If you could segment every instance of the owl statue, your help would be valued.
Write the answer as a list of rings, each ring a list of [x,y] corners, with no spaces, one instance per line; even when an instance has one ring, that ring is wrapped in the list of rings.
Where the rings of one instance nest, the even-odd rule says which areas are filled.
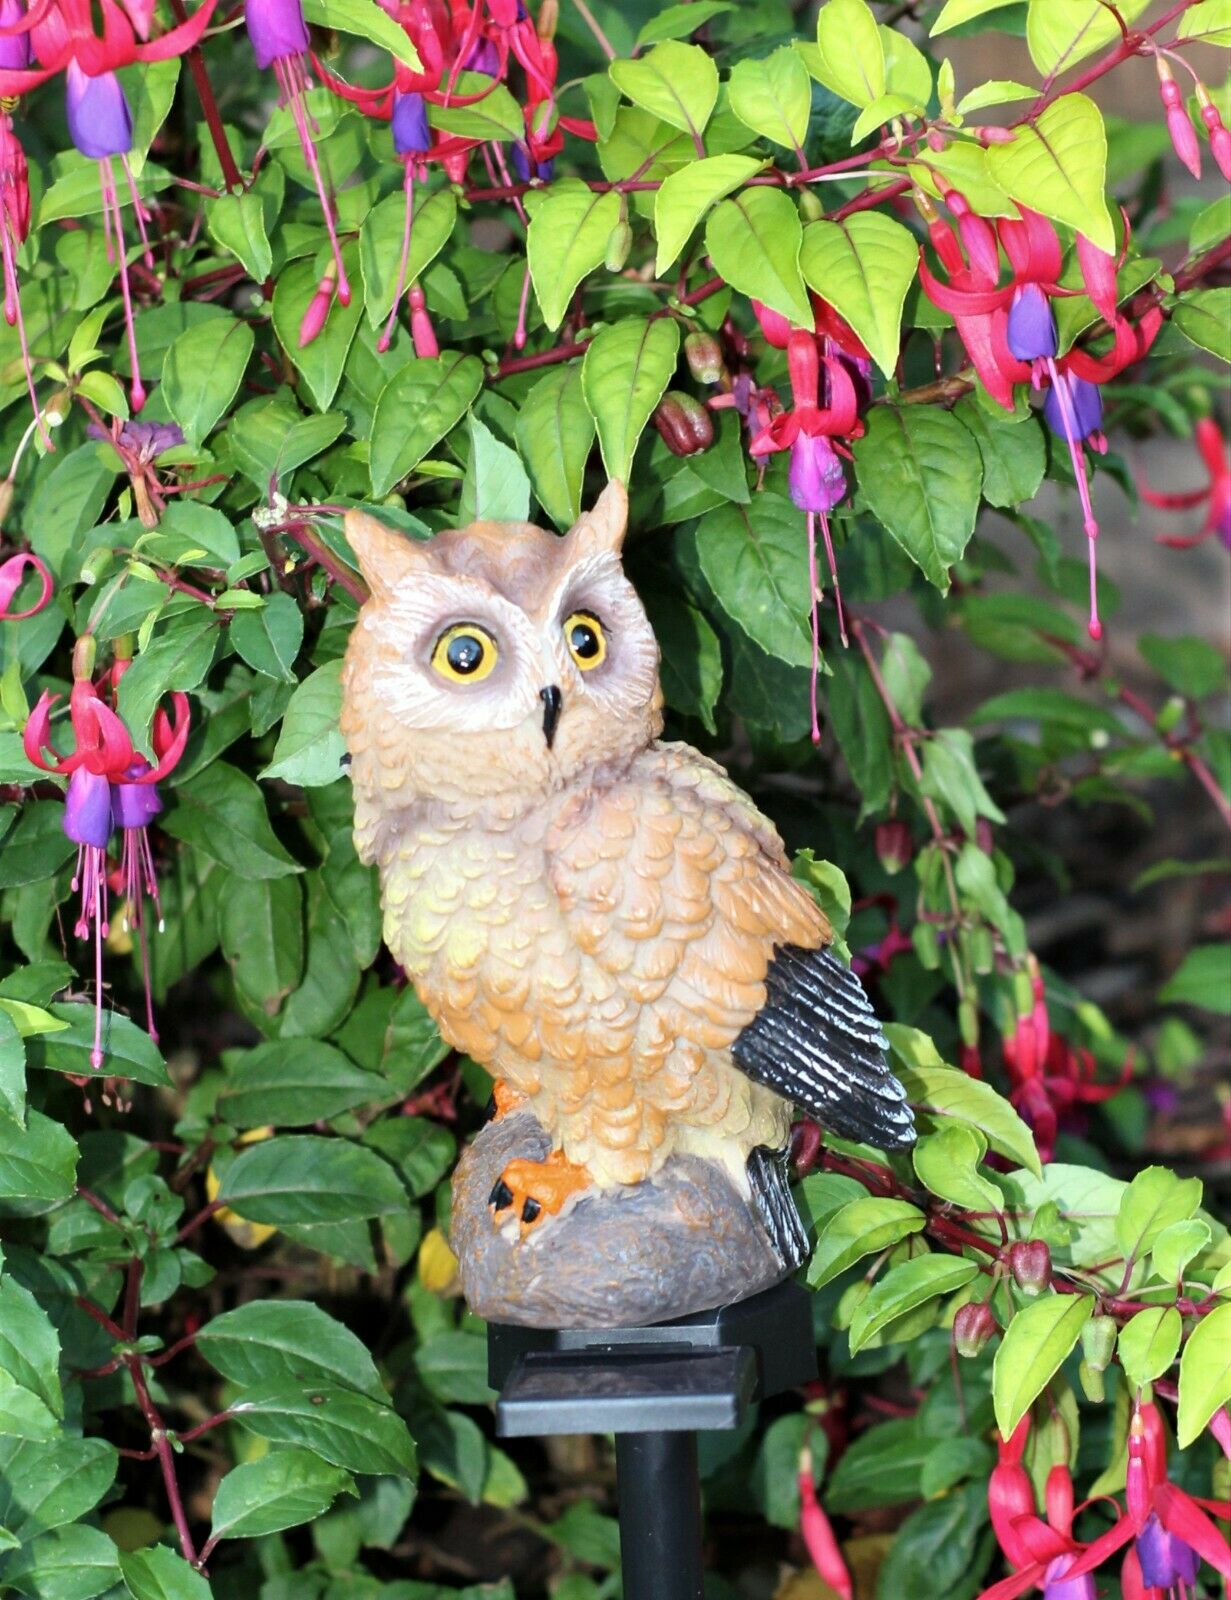
[[[805,888],[792,878],[779,834],[718,766],[685,743],[663,742],[657,641],[619,558],[629,509],[624,488],[614,481],[563,538],[530,524],[482,521],[415,542],[358,510],[347,514],[346,532],[370,589],[345,657],[342,728],[350,755],[358,853],[380,869],[385,940],[449,1043],[493,1075],[498,1119],[529,1111],[544,1134],[537,1156],[508,1159],[485,1196],[489,1228],[524,1248],[587,1198],[651,1182],[671,1161],[691,1156],[717,1169],[760,1216],[785,1266],[796,1266],[804,1247],[786,1183],[785,1155],[794,1107],[841,1134],[887,1149],[915,1138],[903,1091],[885,1064],[885,1039],[856,976],[829,952],[831,925]]]

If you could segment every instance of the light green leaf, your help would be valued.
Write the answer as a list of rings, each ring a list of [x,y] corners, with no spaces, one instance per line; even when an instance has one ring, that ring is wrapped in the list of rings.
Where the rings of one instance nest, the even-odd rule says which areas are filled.
[[[997,1427],[1007,1440],[1078,1342],[1082,1328],[1092,1313],[1095,1303],[1093,1296],[1051,1293],[1020,1310],[1012,1317],[996,1354],[993,1367],[993,1400]]]
[[[864,107],[851,129],[850,142],[852,146],[857,145],[871,133],[897,117],[919,113],[920,109],[917,102],[909,97],[894,93],[886,93]]]
[[[930,1119],[953,1119],[981,1131],[991,1147],[1041,1177],[1042,1169],[1030,1130],[1012,1106],[988,1084],[944,1064],[927,1034],[899,1024],[885,1024],[885,1031],[895,1059],[895,1072],[905,1088],[912,1107]]]
[[[59,1371],[61,1349],[59,1337],[50,1319],[31,1293],[9,1275],[0,1280],[0,1373],[5,1373],[24,1389],[37,1396],[57,1418],[65,1415]]]
[[[1231,1305],[1225,1304],[1218,1307],[1201,1320],[1188,1338],[1180,1361],[1177,1442],[1182,1450],[1194,1443],[1217,1409],[1231,1402]]]
[[[1052,78],[1121,36],[1117,15],[1099,0],[1029,0],[1027,15],[1027,42],[1032,60],[1040,73]],[[1148,6],[1150,0],[1120,0],[1115,11],[1130,26]]]
[[[255,282],[262,284],[271,272],[273,260],[272,251],[266,228],[264,204],[259,194],[249,191],[239,195],[224,195],[209,201],[205,207],[206,222],[210,234],[220,246],[235,256]]]
[[[212,1534],[215,1539],[260,1537],[308,1522],[324,1514],[340,1492],[356,1493],[350,1474],[324,1462],[314,1451],[286,1446],[233,1469],[221,1480],[215,1497],[212,1516]]]
[[[233,871],[257,877],[282,877],[302,870],[274,835],[266,813],[264,797],[255,782],[237,768],[223,761],[215,761],[176,787],[176,807],[163,816],[161,826],[165,831],[191,845]]]
[[[872,408],[865,434],[854,446],[859,482],[872,512],[939,591],[948,593],[951,566],[961,558],[974,529],[983,477],[979,445],[960,421],[947,412],[933,407],[884,405]]]
[[[1031,86],[1012,80],[989,80],[969,92],[957,103],[957,112],[963,116],[993,106],[1037,98],[1039,91]]]
[[[505,142],[524,137],[525,125],[521,108],[508,89],[502,84],[492,85],[491,79],[482,74],[461,72],[456,84],[458,97],[481,96],[474,104],[443,106],[433,101],[428,103],[428,120],[432,128],[462,137],[488,142]]]
[[[360,229],[360,262],[367,319],[373,328],[383,324],[391,312],[399,278],[406,209],[405,192],[399,191],[383,199],[366,214]],[[422,185],[415,186],[413,220],[405,279],[407,285],[414,283],[438,255],[451,236],[456,222],[457,200],[451,188],[428,192]]]
[[[918,1141],[913,1152],[913,1164],[920,1181],[933,1193],[968,1210],[982,1211],[999,1209],[1002,1204],[1001,1192],[990,1180],[982,1176],[977,1170],[986,1148],[984,1141],[974,1128],[965,1123],[952,1122],[944,1124],[936,1133],[926,1135]]]
[[[1210,1224],[1198,1218],[1171,1223],[1156,1239],[1151,1253],[1152,1276],[1177,1285],[1182,1281],[1184,1272],[1189,1263],[1210,1244],[1212,1237]]]
[[[646,55],[636,60],[614,60],[609,67],[610,77],[626,98],[668,124],[698,138],[704,131],[715,104],[718,92],[718,71],[712,59],[701,47],[668,40],[654,46]]]
[[[804,230],[800,264],[805,281],[850,324],[886,376],[893,378],[899,356],[902,307],[918,266],[918,247],[912,234],[901,224],[876,211],[862,211],[841,222],[816,221]]]
[[[807,1271],[808,1284],[819,1289],[861,1258],[885,1249],[911,1234],[921,1231],[926,1224],[926,1216],[916,1207],[902,1200],[867,1197],[850,1201],[831,1216],[823,1229]]]
[[[188,326],[169,347],[163,360],[161,393],[173,418],[179,423],[189,444],[200,444],[229,408],[236,395],[254,347],[254,332],[249,324],[236,318],[228,318],[225,324],[218,318]]]
[[[341,661],[337,660],[317,669],[296,688],[285,713],[271,762],[259,776],[265,781],[276,778],[306,787],[317,787],[329,784],[339,779],[345,746],[339,725],[341,705]]]
[[[811,108],[811,90],[807,70],[797,52],[788,45],[781,47],[762,60],[744,59],[733,67],[729,82],[730,107],[735,116],[755,133],[775,144],[800,152],[807,134]]]
[[[696,532],[696,551],[701,569],[723,611],[767,653],[797,666],[810,666],[812,658],[806,546],[799,525],[799,512],[782,497],[765,492],[747,507],[730,504],[717,508],[702,518]]]
[[[994,412],[973,396],[966,396],[954,409],[954,413],[977,441],[983,468],[982,495],[989,504],[1005,508],[1015,507],[1034,497],[1042,481],[1046,462],[1046,449],[1042,428],[1034,412],[1020,418],[997,407]]]
[[[533,386],[521,407],[516,424],[516,437],[521,456],[530,474],[536,496],[554,522],[562,529],[570,527],[580,516],[582,487],[585,469],[595,437],[595,423],[584,401],[580,363],[567,363],[550,370]]]
[[[686,38],[716,16],[736,9],[730,0],[685,0],[685,3],[668,6],[642,26],[636,38],[636,48],[640,50],[661,40]]]
[[[212,1591],[207,1580],[190,1566],[182,1556],[163,1545],[119,1554],[119,1565],[128,1591],[134,1600],[211,1600]]]
[[[1231,46],[1231,7],[1226,0],[1199,0],[1196,4],[1189,6],[1178,20],[1176,38],[1185,41],[1198,41],[1212,45]]]
[[[1115,249],[1115,235],[1105,193],[1107,145],[1103,116],[1094,102],[1082,94],[1065,94],[1046,108],[1033,124],[1018,128],[1009,142],[993,145],[986,154],[990,175],[1013,199],[1083,233],[1095,245],[1111,254]]]
[[[589,343],[582,364],[583,395],[597,428],[601,451],[608,477],[627,483],[637,443],[671,378],[679,349],[679,330],[673,319],[647,319],[625,319],[605,328]]]
[[[523,522],[529,515],[530,481],[517,453],[502,442],[472,413],[468,420],[470,436],[470,455],[462,487],[457,516],[459,525],[464,526],[475,520]]]
[[[1160,1235],[1174,1223],[1188,1220],[1200,1206],[1204,1186],[1199,1178],[1180,1179],[1163,1166],[1150,1166],[1138,1172],[1123,1195],[1116,1226],[1117,1241],[1126,1258],[1136,1259],[1146,1254]]]
[[[273,327],[286,355],[300,373],[319,411],[327,410],[337,389],[363,310],[362,282],[358,280],[358,251],[351,245],[344,249],[343,260],[351,286],[351,302],[345,307],[335,294],[322,330],[305,345],[301,343],[300,330],[303,319],[318,290],[321,279],[319,270],[311,257],[290,262],[278,274],[272,305]]]
[[[373,0],[303,0],[302,8],[305,19],[327,30],[341,32],[365,39],[389,51],[399,62],[417,72],[423,70],[423,66],[409,34]]]
[[[812,328],[814,319],[799,267],[803,233],[796,206],[784,192],[773,187],[755,187],[720,203],[710,215],[706,229],[706,246],[716,271],[735,289],[770,306],[799,327]]]
[[[885,55],[882,35],[871,10],[864,0],[826,0],[819,13],[817,25],[818,62],[815,71],[820,81],[836,95],[858,106],[867,106],[882,96],[886,89]]]
[[[582,181],[565,179],[551,185],[533,204],[527,235],[527,259],[532,282],[548,329],[558,330],[580,281],[603,262],[610,234],[621,216],[621,196],[613,190],[597,195]]]
[[[372,426],[370,467],[373,492],[378,499],[386,495],[466,413],[483,384],[483,366],[476,357],[449,351],[437,358],[415,358],[402,367],[383,389],[377,403]]]
[[[963,1258],[931,1254],[917,1258],[895,1267],[878,1281],[864,1300],[851,1323],[849,1337],[852,1354],[856,1353],[876,1334],[897,1318],[937,1297],[960,1289],[979,1274],[978,1263]]]
[[[945,32],[966,22],[1014,3],[1018,0],[947,0],[930,31],[932,36]]]
[[[661,276],[678,258],[694,229],[710,207],[763,168],[765,163],[752,157],[730,154],[710,157],[693,162],[666,177],[656,192],[654,206],[654,225],[657,242],[656,275]]]
[[[1188,292],[1177,301],[1173,314],[1173,321],[1183,335],[1197,347],[1208,351],[1226,363],[1231,363],[1231,287],[1224,287]]]
[[[260,608],[237,613],[230,623],[229,637],[240,657],[256,671],[284,682],[295,683],[293,665],[303,641],[304,624],[302,611],[290,595],[274,591]]]
[[[1136,1314],[1120,1331],[1117,1348],[1121,1364],[1131,1385],[1140,1389],[1169,1371],[1179,1349],[1182,1333],[1182,1319],[1174,1306],[1149,1308]]]

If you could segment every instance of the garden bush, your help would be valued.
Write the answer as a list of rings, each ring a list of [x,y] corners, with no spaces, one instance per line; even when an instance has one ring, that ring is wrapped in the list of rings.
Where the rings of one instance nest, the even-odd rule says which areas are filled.
[[[948,1600],[1223,1594],[1231,1439],[1231,1242],[1217,1211],[1231,1134],[1216,1088],[1231,970],[1215,896],[1231,811],[1224,640],[1123,622],[1098,547],[1146,545],[1137,499],[1168,511],[1150,580],[1189,595],[1196,543],[1231,540],[1231,473],[1221,430],[1231,309],[1226,0],[826,0],[819,10],[781,0],[536,0],[246,0],[0,0],[0,229],[5,291],[0,370],[0,940],[0,1592],[40,1600],[439,1600],[456,1594],[598,1600],[619,1593],[612,1450],[604,1440],[496,1443],[483,1326],[462,1305],[449,1240],[449,1171],[491,1093],[482,1068],[451,1053],[383,947],[376,878],[357,858],[338,718],[341,658],[364,591],[341,521],[359,503],[410,539],[485,516],[567,528],[611,476],[630,487],[628,566],[660,639],[669,731],[721,759],[779,825],[875,1001],[921,1137],[892,1157],[800,1121],[793,1143],[822,1376],[701,1446],[712,1595]],[[1082,993],[1082,940],[1042,942],[1041,922],[1091,883],[1144,932],[1128,981]],[[1158,1160],[1153,1136],[1180,1099],[1196,1132]],[[1158,84],[1129,120],[1100,109],[1117,83]],[[1168,483],[1138,470],[1147,441]]]

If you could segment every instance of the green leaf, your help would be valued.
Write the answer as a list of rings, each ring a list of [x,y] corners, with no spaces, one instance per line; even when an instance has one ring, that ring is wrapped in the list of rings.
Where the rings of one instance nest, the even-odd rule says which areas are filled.
[[[129,418],[129,407],[127,398],[119,382],[109,374],[98,368],[84,373],[77,384],[77,392],[93,402],[97,407],[109,415],[125,420]]]
[[[59,1375],[60,1341],[54,1326],[33,1295],[9,1275],[0,1280],[0,1373],[8,1374],[16,1383],[38,1397],[56,1417],[64,1417],[64,1405]]]
[[[856,1439],[843,1453],[827,1485],[824,1502],[828,1510],[840,1514],[862,1514],[871,1509],[918,1500],[920,1492],[920,1472],[936,1440],[921,1429],[917,1418],[906,1420],[893,1419],[870,1428]]]
[[[1013,690],[994,696],[976,709],[967,719],[973,726],[983,726],[993,722],[1031,720],[1049,729],[1064,728],[1093,739],[1097,735],[1107,735],[1122,740],[1125,731],[1123,723],[1104,705],[1082,699],[1063,690],[1040,686],[1036,688]]]
[[[20,1124],[24,1121],[26,1092],[25,1061],[26,1053],[22,1035],[8,1008],[0,1005],[0,1112]]]
[[[488,1369],[485,1339],[460,1330],[449,1330],[428,1336],[414,1353],[415,1368],[429,1391],[442,1403],[487,1404],[493,1398],[488,1383]]]
[[[177,497],[168,504],[162,515],[158,530],[159,538],[174,538],[182,541],[185,547],[194,547],[216,558],[220,567],[227,568],[240,559],[240,549],[237,534],[230,520],[216,508],[185,497]],[[198,556],[195,565],[211,565]]]
[[[237,613],[230,623],[229,636],[239,656],[256,671],[284,682],[295,683],[293,665],[303,642],[303,615],[294,599],[283,592],[273,592],[260,608]]]
[[[1189,6],[1178,20],[1176,38],[1226,46],[1231,46],[1231,15],[1226,0],[1197,0],[1196,4]]]
[[[654,46],[646,55],[635,60],[614,60],[608,69],[610,77],[626,98],[651,113],[670,126],[699,137],[704,131],[718,97],[718,71],[711,57],[701,47],[668,40]]]
[[[1165,1003],[1193,1005],[1220,1015],[1231,1014],[1231,943],[1199,946],[1189,951],[1181,965],[1160,992],[1159,999]]]
[[[234,1383],[245,1386],[275,1382],[340,1385],[387,1404],[387,1394],[367,1348],[357,1336],[313,1303],[299,1300],[253,1301],[211,1319],[198,1334],[197,1347],[214,1368]]]
[[[674,264],[700,220],[713,205],[762,169],[765,163],[752,157],[735,154],[708,157],[692,162],[664,178],[656,192],[654,204],[654,226],[657,243],[655,274],[661,276]]]
[[[1042,481],[1046,463],[1046,449],[1042,426],[1032,412],[1020,418],[997,407],[994,413],[972,396],[966,396],[954,409],[954,414],[973,436],[978,446],[983,468],[982,495],[990,505],[1005,508],[1015,507],[1034,497]]]
[[[680,714],[698,718],[711,734],[717,732],[713,714],[722,686],[723,674],[721,646],[717,635],[702,612],[665,590],[650,590],[643,595],[650,621],[661,651],[660,674],[667,703]]]
[[[1231,287],[1222,287],[1190,292],[1180,297],[1175,306],[1172,319],[1181,332],[1192,344],[1215,355],[1224,362],[1231,363]]]
[[[853,1355],[897,1318],[937,1297],[960,1289],[978,1275],[979,1268],[976,1262],[957,1257],[932,1254],[915,1259],[895,1267],[876,1283],[857,1311],[849,1329],[850,1347]]]
[[[1011,4],[1017,4],[1019,0],[947,0],[930,31],[933,36]]]
[[[185,691],[197,688],[213,664],[219,637],[218,622],[213,613],[203,605],[194,608],[171,620],[139,654],[125,673],[119,685],[118,706],[121,715],[136,739],[149,752],[148,735],[155,711],[162,698],[171,691]]]
[[[364,217],[360,231],[360,266],[364,287],[364,302],[368,323],[374,328],[383,324],[392,310],[399,280],[406,211],[406,196],[400,190],[379,202]],[[405,278],[408,285],[419,279],[453,234],[458,204],[451,188],[428,192],[421,184],[414,189],[413,221]]]
[[[232,1161],[222,1181],[218,1197],[249,1221],[276,1226],[351,1221],[405,1210],[407,1193],[389,1165],[370,1151],[344,1140],[307,1135],[286,1135],[248,1146]]]
[[[1170,638],[1147,632],[1138,638],[1137,644],[1141,655],[1169,686],[1181,694],[1199,699],[1223,689],[1227,678],[1227,666],[1220,651],[1206,640],[1195,636]]]
[[[812,654],[806,542],[800,524],[800,514],[785,499],[764,491],[751,506],[725,505],[705,515],[696,531],[696,552],[703,573],[723,611],[767,653],[798,666],[811,666]]]
[[[872,512],[938,590],[948,593],[951,566],[961,558],[975,526],[983,471],[978,444],[960,421],[949,413],[933,407],[885,405],[872,408],[865,435],[854,444],[858,481]]]
[[[492,85],[492,80],[482,74],[462,71],[458,77],[456,86],[459,97],[482,95],[471,105],[453,105],[446,107],[434,102],[428,103],[428,120],[432,128],[465,138],[488,142],[507,142],[524,137],[525,125],[522,110],[517,101],[503,84]]]
[[[1136,1388],[1144,1387],[1168,1371],[1179,1350],[1182,1333],[1182,1319],[1174,1306],[1149,1308],[1136,1314],[1120,1331],[1117,1348],[1121,1364],[1131,1385]]]
[[[886,376],[893,379],[899,356],[902,309],[908,288],[915,279],[919,251],[913,235],[903,225],[876,211],[862,211],[841,222],[817,221],[804,230],[800,264],[805,281],[846,319]]]
[[[278,1444],[305,1446],[336,1466],[366,1474],[414,1478],[417,1466],[413,1442],[404,1422],[387,1406],[351,1389],[328,1385],[282,1380],[249,1387],[230,1408],[232,1415],[249,1431]]]
[[[273,255],[266,228],[264,203],[258,193],[249,191],[239,195],[224,195],[208,202],[205,208],[206,223],[210,234],[221,247],[236,256],[250,277],[262,284],[272,271]]]
[[[558,330],[580,281],[603,262],[611,232],[621,218],[621,196],[613,190],[597,195],[581,180],[562,179],[538,196],[532,209],[527,234],[527,263],[538,301],[548,330]]]
[[[585,469],[595,436],[595,423],[585,403],[580,364],[567,363],[550,370],[531,389],[519,411],[515,430],[517,443],[538,500],[558,527],[567,529],[579,518]]]
[[[233,873],[219,902],[218,929],[221,946],[239,991],[253,1005],[274,1017],[285,999],[302,981],[305,955],[303,890],[298,878],[252,878]]]
[[[335,1047],[319,1040],[272,1040],[242,1053],[228,1069],[227,1082],[216,1103],[218,1117],[238,1128],[256,1128],[268,1124],[295,1127],[332,1119],[353,1108],[388,1098],[387,1085],[379,1076],[356,1067]]]
[[[339,726],[341,703],[341,661],[337,660],[318,668],[297,687],[287,707],[270,764],[259,774],[263,781],[278,779],[305,787],[329,785],[339,778],[345,746]]]
[[[850,1201],[829,1218],[821,1234],[807,1271],[807,1281],[812,1288],[820,1288],[838,1276],[852,1264],[867,1255],[880,1252],[911,1234],[921,1231],[926,1224],[926,1216],[916,1207],[902,1200],[867,1197]]]
[[[1006,1329],[993,1363],[993,1401],[997,1428],[1006,1440],[1077,1344],[1082,1329],[1096,1305],[1093,1296],[1052,1293],[1017,1311]]]
[[[163,1546],[157,1546],[119,1554],[119,1565],[128,1591],[134,1600],[211,1600],[212,1591],[207,1580],[187,1563],[182,1556]]]
[[[116,1545],[98,1528],[77,1524],[63,1526],[37,1538],[6,1565],[4,1572],[5,1589],[41,1600],[90,1600],[113,1592],[120,1579]]]
[[[1187,1340],[1180,1361],[1177,1441],[1181,1449],[1186,1449],[1194,1443],[1217,1409],[1231,1402],[1231,1305],[1225,1304],[1216,1308],[1199,1322]]]
[[[811,88],[807,71],[797,52],[787,44],[761,60],[745,59],[736,63],[729,77],[730,110],[752,131],[773,143],[802,153],[811,113]]]
[[[190,325],[170,345],[163,360],[161,393],[172,417],[179,423],[190,446],[200,444],[232,405],[253,351],[255,339],[251,325],[236,318],[227,318],[225,326],[220,318]]]
[[[350,1474],[326,1463],[312,1450],[284,1446],[261,1458],[235,1467],[221,1480],[215,1497],[212,1515],[212,1538],[256,1538],[312,1521],[326,1511],[340,1492],[356,1493]]]
[[[609,478],[627,483],[637,443],[668,385],[676,363],[680,334],[674,319],[633,319],[624,319],[601,330],[588,346],[581,366],[584,399],[596,424],[602,457]]]
[[[263,795],[255,783],[237,768],[222,761],[216,761],[175,788],[177,806],[162,817],[162,828],[235,872],[265,879],[285,876],[302,870],[280,843],[270,827]]]
[[[449,352],[437,358],[415,358],[400,369],[380,393],[372,425],[370,469],[374,496],[381,498],[416,466],[434,445],[464,416],[483,385],[483,368],[477,357]]]
[[[886,78],[883,38],[870,7],[862,0],[826,0],[819,13],[817,25],[818,58],[814,71],[820,82],[842,99],[861,107],[869,105],[885,94]]]
[[[992,80],[976,87],[961,98],[956,108],[960,116],[965,116],[989,107],[1037,98],[1039,92],[1037,88],[1012,80]],[[1011,3],[1011,0],[1001,0],[1001,3]],[[933,33],[938,31],[934,26]]]
[[[249,403],[236,411],[224,434],[237,463],[263,496],[268,494],[271,480],[281,481],[296,469],[328,448],[346,428],[346,418],[336,413],[305,417],[294,407],[286,390],[280,390],[275,395]]]
[[[1107,253],[1115,252],[1115,236],[1105,194],[1107,143],[1102,115],[1093,101],[1081,94],[1067,94],[1052,102],[1032,124],[1019,127],[1010,141],[990,146],[986,157],[991,176],[1013,199],[1079,231]]]
[[[1195,1213],[1201,1202],[1203,1186],[1199,1178],[1180,1179],[1163,1166],[1150,1166],[1138,1172],[1123,1194],[1116,1225],[1117,1241],[1126,1259],[1136,1259],[1147,1254],[1160,1234],[1174,1223],[1185,1221]]]
[[[1151,1276],[1179,1286],[1187,1265],[1210,1244],[1212,1237],[1211,1225],[1199,1218],[1177,1221],[1165,1228],[1155,1241],[1151,1253]]]
[[[32,1041],[27,1048],[29,1065],[35,1068],[87,1076],[93,1072],[90,1056],[94,1046],[95,1010],[92,1004],[64,1002],[51,1005],[51,1013],[66,1026]],[[155,1087],[169,1087],[171,1082],[160,1051],[147,1032],[121,1013],[107,1010],[103,1015],[102,1046],[106,1057],[104,1067],[106,1075]]]
[[[991,799],[977,771],[972,735],[966,729],[941,729],[925,745],[924,752],[922,792],[945,805],[959,821],[969,837],[973,839],[978,817],[982,816],[997,822],[1004,822],[1004,815]]]
[[[998,1210],[1003,1203],[999,1188],[977,1171],[985,1150],[985,1141],[971,1126],[960,1122],[945,1123],[936,1133],[926,1135],[919,1140],[913,1152],[913,1164],[920,1180],[933,1194],[971,1211]]]
[[[302,8],[305,19],[328,31],[337,31],[367,40],[389,51],[399,62],[418,73],[423,67],[410,35],[373,0],[303,0]]]
[[[635,43],[638,50],[667,39],[685,38],[716,16],[736,9],[730,0],[685,0],[685,3],[668,6],[644,24],[638,33]]]
[[[363,310],[362,287],[357,281],[358,253],[352,246],[343,250],[343,261],[351,286],[351,301],[345,307],[335,293],[322,330],[306,344],[301,343],[300,327],[322,279],[314,259],[306,258],[289,262],[278,275],[272,303],[273,327],[284,352],[299,372],[318,410],[327,411],[337,389]]]
[[[1011,1105],[989,1085],[947,1065],[941,1060],[927,1034],[899,1024],[885,1024],[885,1031],[895,1059],[895,1072],[905,1088],[912,1107],[930,1119],[949,1119],[968,1124],[983,1134],[992,1148],[1040,1177],[1042,1169],[1030,1130]]]
[[[1121,37],[1118,18],[1098,0],[1030,0],[1027,15],[1027,41],[1031,57],[1038,71],[1049,79],[1070,68],[1089,55]],[[1149,0],[1120,0],[1117,9],[1118,17],[1130,26],[1149,4]]]
[[[803,234],[796,205],[781,189],[757,186],[719,204],[710,215],[706,229],[706,247],[716,271],[735,289],[768,305],[799,327],[811,328],[814,318],[799,266]]]
[[[31,1109],[24,1126],[0,1110],[0,1214],[37,1215],[71,1197],[75,1188],[78,1146],[69,1133],[58,1123]]]
[[[115,1479],[118,1456],[114,1447],[101,1439],[66,1436],[46,1441],[32,1441],[0,1435],[0,1526],[24,1542],[87,1514],[98,1504]]]
[[[457,521],[463,527],[476,520],[524,522],[529,514],[530,482],[517,452],[496,438],[488,427],[473,414],[469,416],[470,452],[458,506]]]

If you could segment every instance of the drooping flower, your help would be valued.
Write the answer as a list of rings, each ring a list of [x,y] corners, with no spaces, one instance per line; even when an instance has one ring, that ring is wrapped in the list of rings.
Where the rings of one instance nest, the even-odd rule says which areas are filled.
[[[844,1600],[853,1600],[853,1586],[850,1573],[827,1516],[818,1499],[814,1482],[811,1450],[805,1447],[800,1457],[797,1480],[800,1499],[800,1532],[816,1571],[828,1586]]]
[[[125,832],[121,867],[128,903],[140,927],[149,1027],[154,1038],[147,955],[140,905],[143,892],[149,892],[158,906],[146,826],[161,807],[153,786],[172,770],[182,755],[189,731],[188,701],[182,693],[172,695],[172,716],[158,710],[151,734],[157,764],[153,766],[135,750],[123,722],[92,679],[94,640],[86,635],[74,650],[74,681],[68,704],[75,746],[71,753],[62,756],[51,741],[51,711],[60,696],[45,692],[29,716],[22,739],[27,759],[40,770],[69,776],[63,820],[64,831],[79,847],[72,887],[81,896],[75,931],[79,938],[94,938],[95,994],[95,1038],[90,1060],[96,1070],[102,1066],[102,950],[109,931],[107,848],[117,825]],[[125,662],[103,674],[102,685],[112,696]]]
[[[156,470],[157,459],[165,452],[183,445],[185,441],[182,429],[175,423],[155,423],[114,419],[108,428],[92,422],[87,427],[87,437],[109,443],[116,452],[129,476],[139,520],[147,528],[156,527],[165,508],[164,489]]]
[[[30,400],[44,448],[52,449],[51,439],[41,413],[34,387],[32,365],[21,305],[16,256],[30,229],[30,200],[27,163],[15,131],[10,107],[0,105],[0,256],[3,268],[4,319],[16,328]],[[28,70],[32,59],[29,33],[3,31],[23,24],[25,16],[24,0],[0,0],[0,69]]]
[[[218,0],[206,0],[187,21],[155,39],[148,38],[154,8],[144,0],[38,0],[28,14],[19,17],[20,6],[9,0],[8,20],[0,13],[0,35],[13,44],[20,38],[29,38],[27,63],[11,64],[13,52],[0,65],[0,97],[20,96],[62,71],[65,76],[65,101],[69,131],[79,152],[98,163],[108,259],[115,263],[120,282],[132,372],[130,395],[132,409],[139,412],[147,396],[139,370],[133,319],[132,296],[124,242],[121,200],[113,163],[119,162],[149,266],[154,267],[146,229],[147,216],[128,162],[132,144],[132,114],[115,71],[132,63],[168,60],[182,54],[198,42]],[[94,33],[95,14],[101,21],[102,35]],[[8,305],[6,266],[6,315]]]
[[[1208,477],[1207,485],[1199,489],[1177,493],[1154,491],[1142,482],[1139,493],[1149,504],[1161,509],[1189,509],[1205,504],[1206,518],[1199,531],[1191,535],[1168,534],[1158,536],[1158,542],[1174,548],[1188,549],[1217,534],[1226,549],[1231,550],[1231,460],[1221,428],[1212,417],[1198,419],[1194,430],[1197,448]]]
[[[7,557],[0,565],[0,621],[18,621],[27,619],[41,612],[49,602],[53,591],[53,582],[50,573],[42,560],[31,552],[25,551]],[[36,572],[40,579],[40,591],[37,599],[25,609],[18,611],[9,610],[13,600],[24,581],[28,571]]]

